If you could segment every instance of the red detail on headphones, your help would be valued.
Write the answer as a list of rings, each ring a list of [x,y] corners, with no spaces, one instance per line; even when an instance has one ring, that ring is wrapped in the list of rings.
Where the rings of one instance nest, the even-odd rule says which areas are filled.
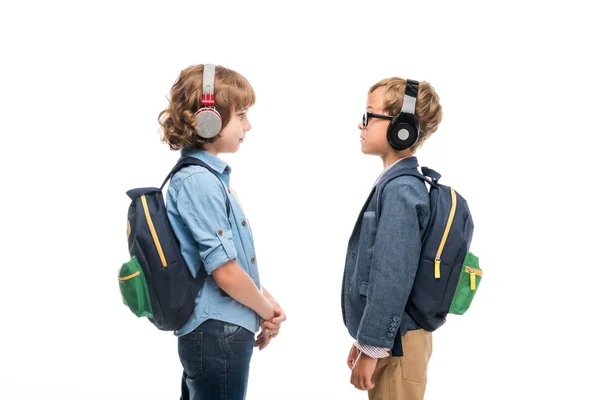
[[[203,94],[202,96],[201,103],[202,105],[207,106],[214,106],[215,103],[214,98],[214,94]]]
[[[204,108],[200,108],[197,112],[196,110],[195,116],[203,112],[211,112],[214,114],[221,120],[221,117],[219,113],[216,109],[208,107],[202,107]]]

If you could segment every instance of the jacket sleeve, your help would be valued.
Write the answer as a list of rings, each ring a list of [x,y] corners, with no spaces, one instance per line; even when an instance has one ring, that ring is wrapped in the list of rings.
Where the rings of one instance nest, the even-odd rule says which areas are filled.
[[[417,271],[421,249],[421,232],[419,218],[423,210],[429,210],[427,191],[420,191],[414,183],[401,178],[392,181],[383,189],[381,205],[381,214],[379,218],[372,257],[366,303],[357,334],[357,340],[362,344],[385,348],[392,348],[400,325],[403,313]]]

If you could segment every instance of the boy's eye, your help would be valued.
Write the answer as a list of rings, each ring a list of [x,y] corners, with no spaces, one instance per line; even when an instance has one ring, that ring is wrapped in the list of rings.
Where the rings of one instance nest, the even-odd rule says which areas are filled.
[[[238,117],[241,119],[243,119],[245,115],[245,113],[241,113],[243,114],[238,114]]]

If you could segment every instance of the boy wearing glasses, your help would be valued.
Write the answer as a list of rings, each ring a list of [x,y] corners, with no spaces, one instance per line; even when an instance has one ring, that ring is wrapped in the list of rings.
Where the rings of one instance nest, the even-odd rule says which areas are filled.
[[[391,77],[378,82],[368,90],[367,110],[359,127],[362,153],[381,157],[384,168],[360,213],[349,241],[342,287],[342,311],[345,324],[354,340],[346,363],[351,370],[351,382],[358,390],[368,390],[369,400],[398,399],[409,400],[423,399],[427,380],[427,369],[432,350],[432,334],[422,329],[404,310],[417,270],[421,248],[421,241],[430,218],[428,189],[422,181],[412,176],[400,176],[389,182],[382,192],[380,207],[381,213],[377,218],[375,189],[378,182],[399,169],[417,170],[418,164],[415,152],[436,130],[442,118],[442,111],[437,94],[427,82],[419,82]]]

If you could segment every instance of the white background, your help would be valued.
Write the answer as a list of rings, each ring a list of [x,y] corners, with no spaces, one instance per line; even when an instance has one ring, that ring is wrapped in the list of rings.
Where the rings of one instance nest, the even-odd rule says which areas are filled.
[[[248,78],[258,95],[249,117],[253,127],[238,154],[222,156],[233,168],[232,182],[253,224],[262,281],[284,307],[289,317],[276,341],[253,357],[247,399],[367,399],[349,383],[350,372],[344,364],[352,342],[341,320],[340,294],[345,248],[359,209],[383,166],[379,159],[361,154],[357,125],[364,110],[368,87],[383,78],[397,76],[430,81],[440,96],[445,116],[438,130],[417,155],[421,164],[434,168],[469,201],[476,225],[472,248],[486,273],[474,304],[463,317],[452,316],[434,336],[434,351],[429,370],[428,399],[600,398],[597,382],[599,347],[595,330],[599,300],[597,182],[599,170],[596,148],[599,79],[597,15],[585,1],[314,2],[281,2],[21,1],[0,5],[1,63],[0,86],[1,178],[0,399],[178,399],[181,370],[174,337],[133,316],[121,302],[116,276],[119,266],[128,259],[126,240],[127,189],[159,184],[179,155],[159,141],[157,117],[181,68],[210,61],[237,70]]]

